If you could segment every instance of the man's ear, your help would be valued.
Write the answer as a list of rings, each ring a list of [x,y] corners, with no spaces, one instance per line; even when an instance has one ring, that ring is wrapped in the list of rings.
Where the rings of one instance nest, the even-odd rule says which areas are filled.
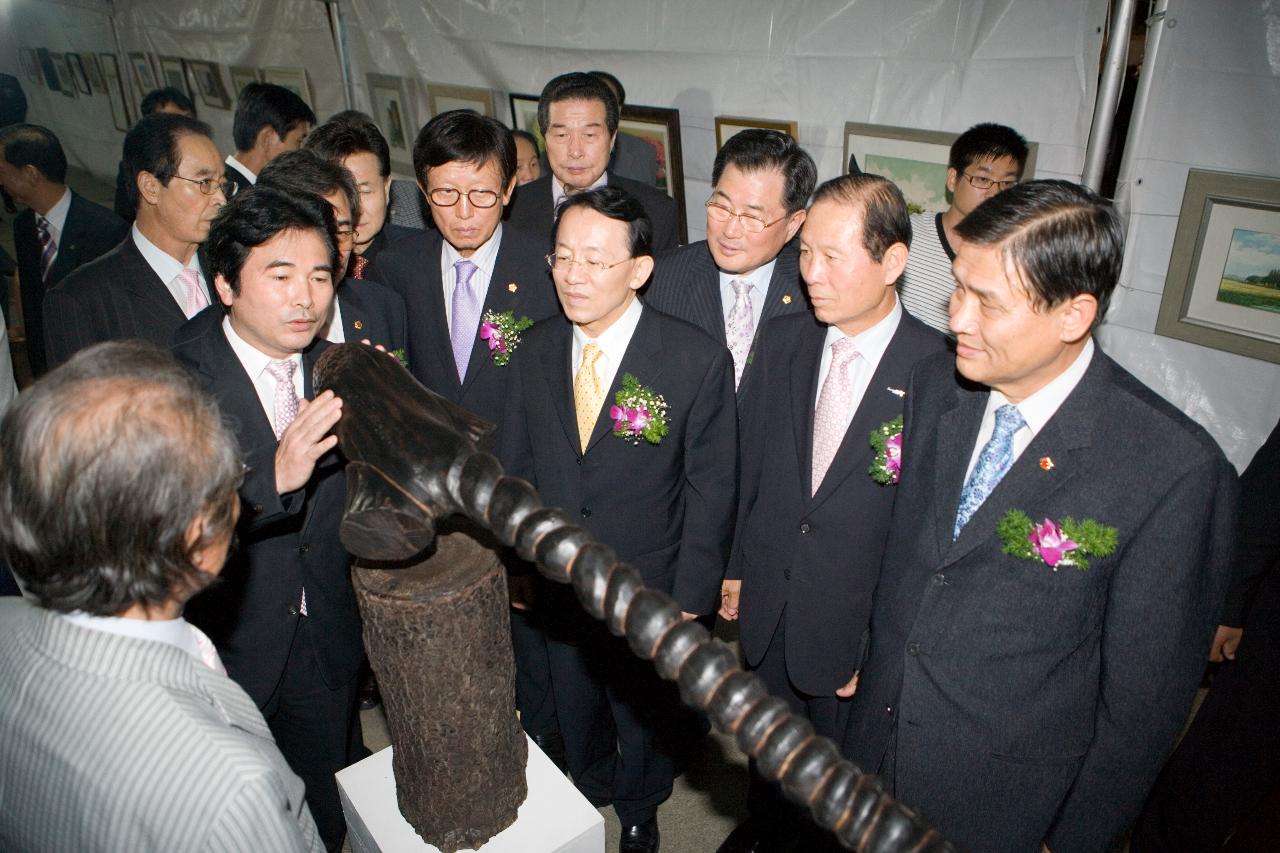
[[[153,205],[158,204],[159,195],[163,185],[155,175],[145,170],[137,173],[135,180],[140,200]]]
[[[215,289],[221,303],[226,306],[230,307],[234,300],[235,296],[229,283],[222,274],[217,274],[214,279]]]
[[[789,216],[786,226],[786,241],[789,242],[798,232],[804,223],[807,216],[807,211],[802,208]]]
[[[633,290],[638,290],[646,284],[654,268],[654,258],[650,255],[636,257],[631,279],[628,282],[628,286]]]
[[[884,283],[888,286],[893,286],[901,276],[906,266],[909,252],[907,246],[900,242],[896,242],[886,249],[880,263],[884,276]]]
[[[1055,309],[1061,313],[1060,338],[1067,343],[1075,343],[1084,339],[1091,332],[1098,310],[1097,298],[1090,294],[1076,294]]]
[[[956,169],[949,166],[947,170],[946,187],[947,191],[954,195],[956,191],[959,175]]]
[[[260,127],[254,138],[254,142],[252,150],[266,152],[275,144],[283,144],[283,138],[279,136],[269,123]]]
[[[513,175],[506,189],[501,198],[501,204],[505,207],[510,201],[517,184],[517,177]]]

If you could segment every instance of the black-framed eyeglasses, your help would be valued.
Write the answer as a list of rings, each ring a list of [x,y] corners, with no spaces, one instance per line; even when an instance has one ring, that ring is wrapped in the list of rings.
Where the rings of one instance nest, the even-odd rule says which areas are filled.
[[[209,196],[220,190],[227,199],[231,198],[235,193],[235,185],[224,177],[209,177],[201,179],[193,179],[175,174],[174,177],[197,185],[203,195]]]
[[[476,188],[469,190],[465,194],[469,202],[473,207],[486,209],[491,208],[498,203],[500,196],[496,191]],[[428,197],[432,204],[442,207],[448,207],[456,205],[464,194],[460,190],[453,188],[437,188],[429,191]]]
[[[981,190],[986,190],[995,187],[1001,192],[1013,186],[1018,182],[1016,179],[1000,181],[985,177],[962,173],[962,176],[967,179],[974,188]]]
[[[545,256],[548,265],[554,271],[558,271],[567,274],[575,264],[579,266],[590,276],[597,275],[633,259],[629,257],[613,263],[607,263],[599,259],[575,259],[568,255],[552,253]]]
[[[740,225],[747,233],[761,233],[766,229],[788,218],[791,214],[786,214],[771,221],[767,221],[760,217],[750,213],[735,212],[728,207],[714,200],[708,200],[705,205],[709,216],[716,221],[727,222],[734,218],[738,219]]]

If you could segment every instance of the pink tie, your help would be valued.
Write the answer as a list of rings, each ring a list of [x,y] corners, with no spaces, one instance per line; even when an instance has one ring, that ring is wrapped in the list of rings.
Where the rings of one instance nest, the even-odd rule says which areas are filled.
[[[750,293],[752,284],[749,280],[739,278],[730,282],[736,296],[726,321],[726,335],[728,346],[734,363],[735,387],[739,384],[746,365],[754,335],[754,319]]]
[[[185,313],[189,319],[209,305],[208,295],[200,280],[198,272],[193,268],[187,267],[182,270],[179,276],[185,284],[187,295]]]
[[[275,433],[278,440],[298,414],[299,404],[293,377],[297,363],[292,359],[282,361],[270,361],[266,368],[275,380],[276,385],[274,395]]]
[[[816,493],[842,442],[848,427],[848,411],[851,401],[851,390],[847,368],[859,354],[851,339],[846,337],[833,342],[831,364],[820,393],[816,409],[811,460],[812,493]]]

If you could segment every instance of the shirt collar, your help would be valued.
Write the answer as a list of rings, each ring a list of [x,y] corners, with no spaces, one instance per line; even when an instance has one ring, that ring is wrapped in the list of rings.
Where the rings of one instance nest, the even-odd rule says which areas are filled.
[[[859,355],[872,365],[878,364],[897,330],[903,314],[901,302],[895,297],[894,306],[888,315],[871,327],[851,337],[853,343]],[[833,343],[847,336],[834,325],[829,327],[823,347],[828,347]]]
[[[71,199],[71,191],[64,187],[64,192],[57,202],[42,217],[49,222],[56,235],[60,237],[65,228],[66,219],[68,215]]]
[[[148,620],[92,615],[79,610],[68,613],[58,613],[63,619],[84,628],[132,638],[165,643],[176,647],[200,660],[200,652],[190,624],[182,617],[168,620]]]
[[[266,371],[268,365],[275,360],[245,341],[236,332],[231,322],[230,315],[223,317],[222,327],[229,344],[251,380],[256,382],[259,377]],[[301,353],[294,353],[287,360],[295,361],[295,370],[301,370]]]
[[[605,356],[609,358],[612,365],[620,364],[640,319],[644,306],[638,297],[633,297],[632,302],[620,317],[597,338],[591,339],[579,325],[573,325],[573,334],[575,355],[579,356],[587,343],[594,343],[600,348]],[[575,363],[580,359],[575,358]]]
[[[738,279],[747,279],[760,294],[766,293],[776,264],[776,257],[764,265],[749,273],[741,274],[731,274],[719,270],[719,280],[722,288],[732,288],[732,282]]]
[[[500,221],[497,227],[489,239],[477,249],[468,260],[475,264],[478,270],[487,276],[491,276],[501,240],[503,226]],[[446,266],[451,267],[463,258],[460,254],[447,240],[442,240],[443,248],[443,261]]]
[[[553,173],[551,176],[551,182],[553,193],[553,210],[557,208],[564,201],[567,196],[563,185]],[[584,191],[595,189],[608,185],[608,173],[607,168],[596,181]]]
[[[184,270],[184,265],[177,259],[160,249],[147,239],[135,222],[131,231],[132,237],[137,248],[149,265],[161,280],[167,284],[179,275]],[[202,281],[204,277],[199,258],[199,253],[195,252],[192,257],[189,266],[199,273]]]
[[[1095,349],[1091,336],[1076,359],[1061,373],[1051,381],[1016,405],[1033,436],[1039,433],[1079,383],[1091,362]],[[992,412],[1008,402],[1007,398],[1001,393],[992,388],[987,405],[987,413]]]
[[[230,154],[225,158],[225,163],[230,166],[246,178],[250,184],[256,184],[256,174],[251,171],[232,154]]]

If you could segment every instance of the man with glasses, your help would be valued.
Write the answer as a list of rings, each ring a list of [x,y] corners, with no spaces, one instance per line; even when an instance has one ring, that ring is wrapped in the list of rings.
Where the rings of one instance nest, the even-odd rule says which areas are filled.
[[[125,137],[124,156],[138,213],[129,235],[114,249],[76,271],[46,293],[44,319],[49,366],[54,367],[90,344],[112,339],[141,338],[167,348],[177,328],[212,302],[210,285],[197,250],[208,234],[211,221],[225,201],[228,191],[220,155],[207,124],[185,116],[157,113],[142,118]]]
[[[559,506],[638,571],[648,586],[671,595],[687,620],[715,612],[737,498],[737,432],[731,360],[726,349],[694,327],[644,306],[635,295],[652,271],[651,227],[639,202],[612,185],[574,195],[561,207],[553,233],[552,275],[566,318],[549,318],[527,332],[510,367],[513,375],[501,456],[509,471],[532,482],[548,505]],[[584,613],[568,587],[553,586],[544,597],[552,680],[571,775],[578,788],[596,805],[612,804],[622,825],[620,853],[654,853],[659,847],[656,808],[671,795],[673,774],[672,737],[679,732],[678,704],[672,684],[660,681],[649,664],[633,656],[626,643]]]
[[[806,219],[805,206],[816,182],[816,167],[811,157],[788,135],[772,130],[750,129],[735,134],[718,152],[713,166],[711,198],[707,202],[707,239],[662,255],[656,261],[653,279],[644,297],[648,306],[692,323],[729,348],[733,357],[739,402],[745,398],[752,372],[747,365],[759,330],[770,318],[808,310],[799,274],[793,239]]]
[[[972,127],[957,138],[950,150],[946,187],[952,198],[951,206],[943,213],[922,212],[911,216],[913,239],[909,261],[899,285],[899,292],[904,306],[910,313],[930,326],[950,336],[948,305],[955,282],[952,272],[952,263],[956,256],[956,227],[983,201],[1011,187],[1021,179],[1029,149],[1024,138],[1011,128],[993,123],[982,123]]]

